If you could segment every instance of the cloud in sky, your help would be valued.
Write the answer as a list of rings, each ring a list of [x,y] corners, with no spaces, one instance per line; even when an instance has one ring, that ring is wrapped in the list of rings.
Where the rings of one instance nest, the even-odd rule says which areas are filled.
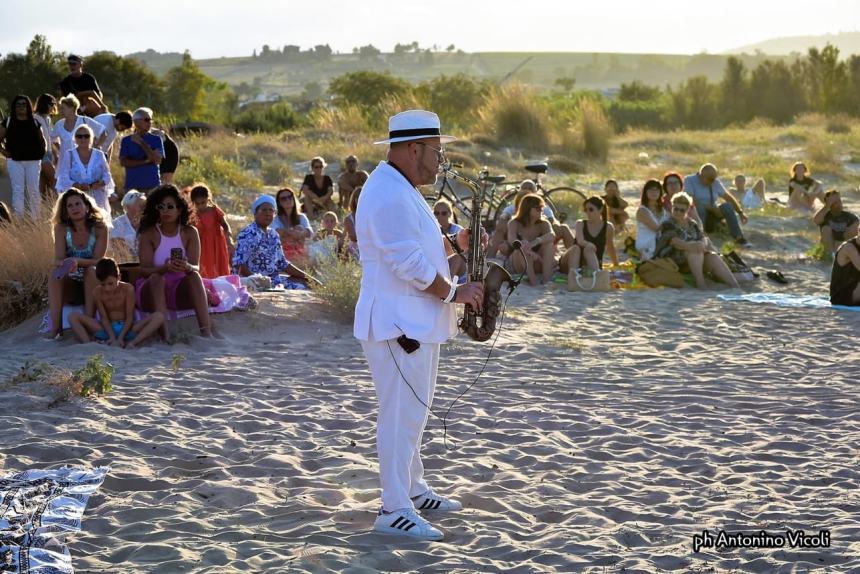
[[[276,47],[294,43],[304,49],[317,44],[328,44],[337,51],[351,51],[352,47],[370,43],[388,52],[397,43],[419,42],[422,47],[454,45],[467,51],[548,51],[678,53],[719,52],[779,36],[810,35],[860,30],[860,11],[857,0],[835,0],[763,2],[744,0],[723,0],[710,6],[685,0],[566,0],[475,0],[400,0],[321,1],[293,0],[148,0],[144,2],[81,0],[75,2],[4,0],[0,2],[0,53],[23,52],[34,34],[44,34],[54,49],[87,53],[97,50],[109,50],[122,54],[153,48],[161,52],[190,50],[196,58],[247,55],[264,44]]]

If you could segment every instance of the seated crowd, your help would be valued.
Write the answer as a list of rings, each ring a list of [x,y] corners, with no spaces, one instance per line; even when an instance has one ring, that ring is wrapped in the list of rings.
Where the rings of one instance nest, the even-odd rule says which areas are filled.
[[[79,341],[101,340],[132,348],[156,333],[167,340],[171,311],[194,311],[202,336],[212,335],[210,280],[230,274],[261,278],[272,288],[306,289],[313,277],[303,270],[328,257],[360,258],[354,221],[361,190],[368,177],[355,155],[347,156],[336,182],[326,172],[326,159],[314,156],[298,192],[286,186],[273,196],[259,196],[251,207],[252,221],[235,235],[209,187],[198,183],[181,191],[171,183],[179,162],[178,148],[167,132],[153,127],[154,111],[146,107],[110,114],[94,77],[83,72],[83,59],[73,55],[68,58],[70,74],[60,82],[60,98],[44,93],[34,103],[24,94],[12,99],[6,120],[0,124],[0,151],[5,157],[12,190],[12,210],[0,202],[0,223],[13,217],[41,218],[42,200],[53,201],[54,266],[49,275],[49,333],[53,338],[63,335],[63,305],[84,305],[67,319]],[[618,266],[616,239],[625,233],[632,244],[630,253],[637,262],[668,260],[682,273],[688,273],[697,287],[706,288],[706,277],[736,288],[739,284],[709,236],[724,226],[736,246],[749,245],[742,228],[748,223],[747,212],[768,205],[762,178],[748,188],[745,175],[736,175],[733,188],[725,189],[712,163],[685,177],[673,171],[643,184],[633,227],[628,226],[628,205],[616,180],[605,181],[602,196],[587,197],[581,207],[583,218],[569,222],[558,220],[534,180],[523,180],[512,204],[505,208],[488,242],[487,258],[500,257],[510,272],[524,276],[532,286],[551,282],[556,271],[570,278],[605,273],[604,258]],[[845,210],[838,190],[826,190],[801,161],[791,165],[787,189],[789,207],[812,214],[825,253],[834,258],[831,291],[833,303],[860,305],[860,246],[857,242],[859,217]],[[462,231],[452,205],[443,198],[432,206],[442,234],[452,235]],[[122,185],[115,184],[109,165],[116,160],[123,169]]]

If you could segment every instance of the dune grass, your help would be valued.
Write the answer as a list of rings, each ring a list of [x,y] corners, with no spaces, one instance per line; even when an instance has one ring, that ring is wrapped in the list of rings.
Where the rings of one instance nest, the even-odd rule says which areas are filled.
[[[0,261],[0,329],[5,329],[26,319],[45,307],[47,298],[47,279],[54,260],[54,247],[49,224],[27,218],[14,220],[10,223],[0,226]],[[43,212],[47,212],[49,206],[43,206]]]

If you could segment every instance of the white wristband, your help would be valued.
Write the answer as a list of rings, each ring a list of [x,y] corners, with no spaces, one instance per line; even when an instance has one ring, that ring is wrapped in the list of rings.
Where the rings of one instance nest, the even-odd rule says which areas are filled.
[[[456,296],[456,293],[458,281],[458,276],[453,276],[452,281],[449,293],[446,298],[442,299],[445,304],[452,303]]]

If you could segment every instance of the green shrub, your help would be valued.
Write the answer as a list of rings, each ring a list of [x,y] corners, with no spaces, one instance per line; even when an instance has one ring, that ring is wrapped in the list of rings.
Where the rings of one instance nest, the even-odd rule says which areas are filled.
[[[99,354],[90,357],[84,367],[79,369],[73,373],[72,377],[80,386],[79,394],[83,397],[88,397],[94,394],[101,395],[108,393],[112,390],[112,377],[115,369],[112,364],[103,362],[103,356]]]
[[[198,182],[205,182],[211,185],[217,185],[222,187],[259,188],[263,183],[244,166],[231,159],[218,155],[211,155],[201,154],[185,160],[177,171],[175,179],[177,185],[183,187]]]
[[[666,125],[667,106],[664,99],[659,100],[639,101],[626,101],[616,100],[611,103],[609,109],[609,114],[616,131],[623,132],[631,128],[645,127],[655,129],[663,129]]]
[[[288,102],[277,102],[273,103],[254,103],[247,106],[233,118],[232,125],[237,131],[248,132],[279,133],[296,127],[299,123],[299,116]]]

